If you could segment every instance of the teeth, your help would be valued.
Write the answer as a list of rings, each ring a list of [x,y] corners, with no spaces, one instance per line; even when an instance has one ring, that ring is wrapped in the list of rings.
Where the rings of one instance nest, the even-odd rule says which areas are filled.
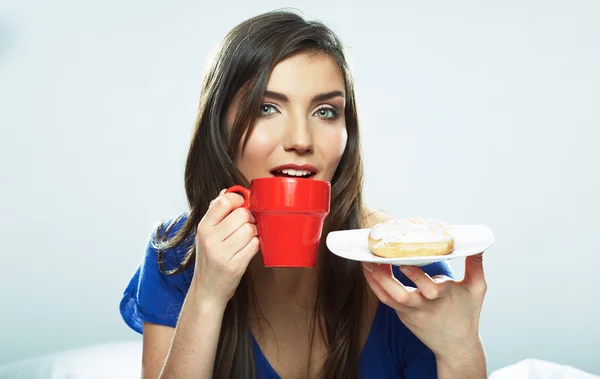
[[[313,173],[311,171],[303,170],[288,169],[284,169],[280,171],[284,174],[292,176],[296,176],[300,177],[301,176],[306,176]]]

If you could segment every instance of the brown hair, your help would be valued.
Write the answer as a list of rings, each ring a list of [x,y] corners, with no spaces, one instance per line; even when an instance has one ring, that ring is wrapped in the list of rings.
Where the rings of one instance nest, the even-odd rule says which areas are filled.
[[[163,261],[165,250],[182,244],[190,239],[213,198],[217,197],[221,189],[237,184],[249,185],[233,161],[239,152],[240,140],[247,131],[242,147],[243,151],[259,111],[270,74],[277,63],[289,56],[302,52],[328,55],[337,63],[345,80],[346,100],[345,115],[348,138],[344,153],[332,180],[331,212],[326,219],[320,246],[318,292],[315,311],[319,316],[317,326],[327,345],[327,356],[320,374],[320,378],[356,378],[359,372],[358,361],[361,347],[360,334],[366,297],[366,285],[359,263],[339,258],[326,250],[325,239],[328,231],[361,228],[363,169],[360,147],[358,121],[353,82],[341,41],[329,28],[319,22],[306,20],[294,12],[274,11],[246,20],[228,33],[219,46],[203,81],[197,119],[185,168],[185,186],[190,212],[182,227],[173,238],[167,240],[168,231],[182,218],[173,221],[163,232],[158,227],[159,262]],[[225,311],[214,368],[214,378],[255,378],[251,336],[248,319],[251,287],[250,274],[246,272]],[[177,270],[166,272],[161,263],[161,271],[168,275],[180,273],[194,263],[195,252],[193,242],[184,260]],[[238,100],[233,128],[229,131],[227,117],[231,104]]]

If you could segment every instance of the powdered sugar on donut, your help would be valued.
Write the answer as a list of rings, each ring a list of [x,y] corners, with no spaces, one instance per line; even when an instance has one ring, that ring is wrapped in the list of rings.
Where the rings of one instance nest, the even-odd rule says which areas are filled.
[[[377,246],[379,247],[391,242],[402,243],[422,243],[445,242],[449,241],[453,239],[452,228],[447,224],[437,220],[420,218],[403,218],[391,220],[377,224],[370,230],[370,237],[374,240],[378,240]]]

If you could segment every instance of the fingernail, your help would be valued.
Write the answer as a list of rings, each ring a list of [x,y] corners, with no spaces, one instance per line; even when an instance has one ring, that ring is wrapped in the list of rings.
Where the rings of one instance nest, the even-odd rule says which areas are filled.
[[[370,263],[364,262],[363,265],[366,270],[370,272],[373,272],[373,265]]]
[[[223,195],[227,190],[228,189],[223,189],[219,194],[219,196]]]
[[[400,266],[400,269],[404,274],[409,275],[412,273],[412,267],[408,266]]]

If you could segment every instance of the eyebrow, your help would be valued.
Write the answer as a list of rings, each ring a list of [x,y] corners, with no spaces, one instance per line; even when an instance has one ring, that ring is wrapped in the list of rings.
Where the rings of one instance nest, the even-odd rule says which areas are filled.
[[[337,91],[333,91],[316,95],[311,100],[312,103],[325,101],[337,97],[341,97],[345,99],[345,95],[344,92],[336,90]],[[272,91],[266,90],[264,96],[267,97],[284,102],[289,102],[289,98],[284,94]]]

